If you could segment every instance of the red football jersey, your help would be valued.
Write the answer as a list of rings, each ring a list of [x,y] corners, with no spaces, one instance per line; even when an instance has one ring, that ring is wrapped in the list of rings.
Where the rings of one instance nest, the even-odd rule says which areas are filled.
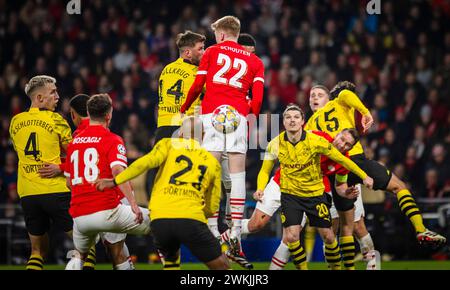
[[[262,101],[263,90],[263,86],[259,84],[257,92],[252,91],[252,100],[253,104],[249,103],[246,98],[249,92],[255,82],[259,82],[264,83],[264,66],[261,60],[254,54],[247,51],[240,45],[233,41],[226,41],[209,47],[205,52],[198,69],[196,80],[191,88],[184,106],[181,111],[182,113],[198,96],[197,92],[193,97],[191,91],[197,91],[202,88],[204,83],[206,83],[206,92],[202,101],[202,114],[212,113],[218,106],[226,104],[233,106],[242,116],[247,116],[252,106],[252,109],[253,113],[258,114]]]
[[[330,159],[326,155],[321,155],[321,170],[323,174],[323,182],[325,186],[325,192],[331,192],[331,185],[329,181],[328,176],[335,175],[335,174],[344,175],[348,174],[350,172],[340,164]],[[332,143],[334,139],[328,134],[324,132],[320,131],[311,131],[315,134],[323,137]],[[280,169],[278,169],[274,176],[274,180],[279,186],[280,182]],[[346,152],[345,156],[348,157],[348,152]]]
[[[89,126],[75,137],[68,147],[67,154],[69,161],[69,171],[65,173],[70,179],[72,195],[71,203],[69,212],[73,218],[93,213],[100,211],[114,208],[119,204],[123,194],[117,187],[110,189],[106,189],[102,192],[96,190],[94,182],[98,179],[103,178],[113,178],[112,172],[111,168],[116,165],[127,167],[127,163],[126,150],[122,138],[112,133],[107,129],[99,125]]]
[[[89,126],[89,119],[83,119],[76,129],[72,134],[72,137],[75,138],[78,134]],[[60,167],[61,171],[66,172],[69,170],[67,169],[66,169],[69,165],[69,159],[68,161],[65,157],[63,162],[63,159],[61,160],[62,162],[59,167]]]

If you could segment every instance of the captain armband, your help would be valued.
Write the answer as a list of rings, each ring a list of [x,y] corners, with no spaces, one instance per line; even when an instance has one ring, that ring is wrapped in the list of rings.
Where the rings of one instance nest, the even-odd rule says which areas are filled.
[[[348,174],[342,175],[336,174],[336,181],[340,183],[346,183],[348,179]]]

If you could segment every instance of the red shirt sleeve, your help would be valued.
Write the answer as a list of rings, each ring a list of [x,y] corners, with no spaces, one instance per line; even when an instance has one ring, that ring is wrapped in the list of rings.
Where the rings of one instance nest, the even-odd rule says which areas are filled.
[[[126,149],[123,141],[121,137],[115,136],[116,137],[112,139],[110,149],[108,152],[108,161],[110,168],[114,167],[115,165],[119,165],[125,167],[126,169],[127,165]]]
[[[186,100],[181,107],[180,110],[181,113],[185,113],[189,109],[192,104],[199,96],[203,89],[204,85],[206,81],[206,75],[208,71],[209,67],[209,61],[210,49],[207,49],[202,57],[197,73],[195,80],[190,89],[186,98]]]
[[[254,79],[253,78],[252,93],[252,100],[250,104],[252,113],[256,115],[258,115],[260,111],[263,99],[264,87],[264,66],[262,62],[259,58],[257,58],[258,62],[257,63],[257,67]]]

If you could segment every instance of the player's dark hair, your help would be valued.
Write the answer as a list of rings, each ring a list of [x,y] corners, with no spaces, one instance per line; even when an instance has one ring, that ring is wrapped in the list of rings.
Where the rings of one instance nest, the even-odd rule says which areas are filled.
[[[330,92],[330,100],[332,100],[336,98],[342,90],[346,89],[356,93],[356,85],[349,81],[341,81],[336,84]]]
[[[352,136],[355,141],[355,145],[360,139],[360,136],[357,130],[353,128],[347,128],[341,131],[343,132],[347,132]]]
[[[177,36],[176,40],[176,44],[181,54],[184,49],[188,48],[192,48],[199,42],[204,42],[207,38],[203,35],[188,30],[183,33],[179,33]]]
[[[285,115],[288,111],[296,111],[300,112],[303,119],[305,119],[305,116],[303,111],[297,104],[293,103],[289,103],[286,108],[283,112],[283,119]]]
[[[78,94],[76,95],[70,99],[69,104],[72,109],[79,115],[84,118],[88,116],[87,111],[87,103],[90,97],[91,96],[89,96],[85,94]]]
[[[237,43],[244,46],[249,46],[257,48],[256,47],[256,40],[249,34],[245,33],[241,33],[239,36]]]
[[[92,95],[89,99],[87,103],[87,110],[89,114],[90,119],[97,121],[103,121],[105,116],[111,111],[112,107],[112,101],[109,95],[107,94],[95,94],[97,95]]]
[[[311,91],[314,89],[320,89],[326,92],[327,95],[330,96],[330,91],[326,86],[322,85],[315,85],[311,88],[310,92]]]

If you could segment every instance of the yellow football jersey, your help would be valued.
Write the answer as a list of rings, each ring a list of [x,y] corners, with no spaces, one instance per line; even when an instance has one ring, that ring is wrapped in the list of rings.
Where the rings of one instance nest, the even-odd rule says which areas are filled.
[[[68,192],[64,176],[60,176],[52,178],[41,178],[38,173],[38,169],[42,167],[44,162],[56,164],[61,164],[61,145],[69,143],[72,139],[71,130],[66,120],[59,114],[48,110],[44,110],[36,108],[30,108],[28,112],[23,112],[13,117],[10,125],[9,132],[19,159],[18,168],[18,193],[20,197],[32,195],[45,194],[60,192]]]
[[[153,188],[149,205],[151,220],[162,218],[181,218],[194,219],[206,223],[207,221],[205,215],[210,216],[219,209],[221,190],[221,168],[219,163],[212,154],[202,148],[198,142],[192,139],[172,138],[166,138],[158,142],[151,152],[135,161],[125,170],[115,177],[116,184],[121,184],[141,174],[149,169],[159,167]]]
[[[159,80],[158,123],[158,127],[165,126],[181,126],[180,111],[181,106],[185,101],[189,91],[195,79],[198,68],[198,66],[192,64],[182,58],[178,58],[177,60],[167,65],[162,71]],[[201,101],[198,97],[197,99],[186,113],[188,115],[193,115],[195,108],[200,106]]]
[[[280,186],[281,192],[302,197],[309,197],[320,196],[324,193],[324,189],[320,161],[321,154],[325,155],[352,171],[362,178],[367,176],[357,165],[348,158],[343,155],[329,142],[324,138],[308,131],[303,131],[300,141],[296,144],[291,143],[288,139],[286,132],[283,132],[268,144],[263,164],[258,176],[258,190],[263,190],[267,184],[272,169],[277,159],[279,161],[281,170],[280,181]]]
[[[330,101],[322,108],[316,111],[309,119],[304,128],[306,130],[316,130],[325,132],[334,138],[336,135],[344,129],[351,128],[355,128],[355,109],[363,115],[367,114],[369,111],[361,102],[356,94],[348,90],[342,90],[336,99]],[[362,145],[359,142],[348,152],[350,156],[363,153]]]

